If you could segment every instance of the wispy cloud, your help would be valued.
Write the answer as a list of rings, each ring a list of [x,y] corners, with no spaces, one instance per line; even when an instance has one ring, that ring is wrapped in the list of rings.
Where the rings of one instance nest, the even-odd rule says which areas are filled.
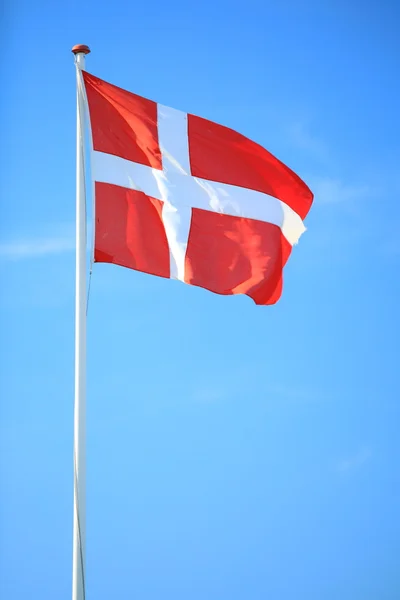
[[[361,467],[372,457],[372,452],[370,448],[365,447],[360,449],[354,454],[347,457],[338,462],[337,467],[337,471],[341,473],[346,473],[352,471]]]
[[[269,385],[267,390],[269,394],[278,397],[280,401],[284,400],[284,401],[296,404],[307,404],[323,402],[329,399],[329,395],[324,391],[318,390],[309,386],[289,384],[285,383],[286,384],[277,384]]]
[[[300,120],[291,124],[287,129],[287,135],[291,145],[307,153],[320,162],[324,162],[326,173],[318,176],[310,176],[305,178],[314,194],[316,202],[324,204],[330,204],[353,201],[366,198],[372,195],[374,191],[370,184],[360,184],[348,181],[340,177],[332,176],[332,170],[335,169],[335,162],[331,150],[325,142],[316,134],[312,132],[311,128],[306,120]]]
[[[0,257],[4,259],[15,260],[40,257],[68,252],[72,251],[75,247],[75,242],[74,237],[70,236],[64,237],[44,238],[38,239],[22,240],[18,240],[7,243],[0,244]]]
[[[329,153],[327,145],[324,142],[311,132],[309,127],[304,121],[300,121],[291,124],[287,129],[287,135],[291,145],[310,154],[319,159],[326,160]]]
[[[346,183],[340,180],[329,177],[319,177],[313,179],[310,183],[310,185],[315,197],[315,201],[324,204],[330,204],[342,202],[346,202],[363,199],[368,197],[372,194],[372,190],[370,186],[364,184],[358,185]]]
[[[400,257],[400,238],[399,240],[400,223],[394,219],[390,227],[384,230],[385,237],[381,247],[382,253],[386,258],[392,258],[396,259]]]
[[[193,399],[197,402],[202,402],[206,403],[219,401],[225,398],[228,392],[220,388],[208,387],[210,388],[200,388],[196,390],[193,395]]]

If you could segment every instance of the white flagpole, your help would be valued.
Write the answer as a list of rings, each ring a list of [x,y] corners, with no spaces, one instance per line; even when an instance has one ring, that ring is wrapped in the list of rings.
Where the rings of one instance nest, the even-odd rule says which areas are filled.
[[[85,565],[86,535],[86,386],[86,211],[84,142],[85,110],[80,70],[85,68],[85,55],[91,51],[86,45],[77,45],[72,48],[75,58],[77,77],[77,111],[76,170],[76,287],[75,318],[75,391],[74,414],[74,505],[73,528],[73,567],[72,600],[85,600]]]

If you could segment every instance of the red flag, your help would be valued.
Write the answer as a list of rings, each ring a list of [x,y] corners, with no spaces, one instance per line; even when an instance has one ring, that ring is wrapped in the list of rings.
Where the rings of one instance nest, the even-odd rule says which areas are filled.
[[[297,175],[265,149],[237,132],[208,120],[161,105],[112,85],[88,73],[83,73],[89,109],[93,142],[92,168],[95,185],[95,261],[112,263],[205,288],[219,294],[247,294],[258,304],[273,304],[279,299],[282,289],[282,272],[293,246],[305,230],[303,222],[312,204],[313,194]]]

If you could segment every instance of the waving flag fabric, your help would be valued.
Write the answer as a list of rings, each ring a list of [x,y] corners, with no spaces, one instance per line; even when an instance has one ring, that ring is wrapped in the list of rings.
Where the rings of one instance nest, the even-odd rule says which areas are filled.
[[[282,289],[282,271],[294,245],[305,230],[303,222],[312,204],[313,196],[306,184],[292,171],[265,149],[233,130],[202,118],[167,107],[119,88],[83,71],[90,116],[93,143],[92,172],[95,183],[95,261],[112,263],[163,277],[176,279],[221,294],[247,294],[258,304],[273,304],[279,299]]]

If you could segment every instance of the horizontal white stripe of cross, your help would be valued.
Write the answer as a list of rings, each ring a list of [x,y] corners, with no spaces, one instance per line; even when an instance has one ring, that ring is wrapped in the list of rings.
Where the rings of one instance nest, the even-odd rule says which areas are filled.
[[[187,114],[158,104],[158,135],[162,158],[163,171],[94,150],[92,158],[93,177],[95,181],[112,184],[139,191],[163,202],[162,216],[170,251],[170,277],[184,281],[185,258],[193,208],[201,209],[222,214],[259,220],[277,225],[291,245],[295,244],[305,230],[303,222],[299,215],[285,203],[264,193],[236,186],[206,180],[191,176],[188,142]]]

